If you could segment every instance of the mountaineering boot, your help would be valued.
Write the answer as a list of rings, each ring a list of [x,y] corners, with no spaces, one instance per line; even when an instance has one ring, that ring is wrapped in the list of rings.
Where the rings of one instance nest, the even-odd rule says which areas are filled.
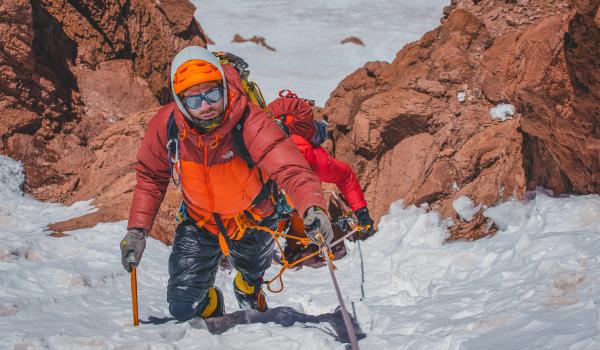
[[[261,312],[265,312],[268,308],[265,297],[265,294],[262,289],[260,284],[256,285],[248,283],[243,279],[242,275],[239,271],[236,275],[234,282],[234,289],[235,295],[238,301],[240,308],[245,309],[253,309],[257,310]]]
[[[207,299],[207,303],[199,316],[205,319],[215,317],[220,317],[224,315],[224,298],[222,293],[220,289],[216,287],[212,287],[208,290]]]

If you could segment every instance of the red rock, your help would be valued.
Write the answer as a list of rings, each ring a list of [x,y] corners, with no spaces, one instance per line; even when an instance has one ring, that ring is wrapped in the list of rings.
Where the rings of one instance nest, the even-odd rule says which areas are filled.
[[[66,0],[33,2],[7,0],[0,3],[0,37],[4,44],[0,57],[0,114],[0,152],[16,158],[24,162],[27,175],[28,187],[40,199],[65,200],[63,191],[53,192],[53,187],[70,186],[79,171],[80,159],[86,157],[86,144],[116,120],[157,105],[157,99],[168,95],[168,66],[174,53],[184,45],[196,44],[204,45],[204,36],[193,16],[195,9],[189,2],[173,1],[154,2],[149,0],[104,2]]]
[[[64,222],[55,223],[49,226],[51,230],[59,232],[67,231],[79,228],[95,226],[99,222],[127,220],[135,182],[135,173],[134,168],[136,161],[135,157],[148,122],[156,113],[157,107],[134,115],[112,125],[95,138],[90,144],[91,153],[82,163],[83,170],[79,175],[78,188],[67,196],[67,203],[82,200],[94,199],[92,204],[99,208],[96,212]],[[174,215],[181,199],[179,192],[170,186],[151,235],[167,243],[171,243],[174,226]]]
[[[428,202],[430,208],[454,220],[452,238],[472,239],[495,232],[482,216],[464,223],[455,212],[451,202],[465,194],[477,203],[490,206],[513,197],[522,198],[526,191],[542,186],[559,193],[600,193],[600,166],[597,161],[600,134],[593,131],[598,128],[598,104],[600,100],[599,31],[595,22],[600,0],[578,2],[573,10],[558,2],[535,1],[508,3],[486,0],[453,2],[441,26],[423,36],[421,40],[405,46],[390,65],[378,64],[376,76],[367,74],[366,67],[358,70],[341,82],[325,105],[324,114],[332,123],[336,156],[355,165],[374,215],[379,218],[394,200],[403,199],[406,204]],[[491,120],[490,109],[499,103],[513,103],[518,113],[511,121],[499,122]],[[460,104],[455,97],[460,90],[466,93],[465,103]],[[528,25],[527,20],[533,13],[543,20]]]
[[[26,190],[39,199],[69,203],[78,200],[93,200],[101,208],[97,213],[78,219],[79,224],[93,226],[99,220],[122,220],[128,211],[128,197],[132,184],[132,162],[143,130],[137,113],[156,107],[170,95],[168,84],[170,62],[175,53],[187,45],[206,45],[206,37],[194,17],[195,7],[187,1],[163,0],[142,0],[102,2],[87,0],[27,1],[7,0],[0,3],[0,39],[3,43],[0,57],[0,152],[24,162],[26,176]],[[73,221],[69,228],[79,227]]]
[[[250,39],[246,39],[240,35],[235,33],[234,37],[231,42],[233,43],[237,43],[252,42],[259,45],[264,47],[271,51],[276,51],[276,49],[268,45],[265,38],[260,36],[254,36]]]
[[[352,43],[357,45],[364,46],[365,46],[364,42],[359,38],[354,36],[349,36],[351,37],[347,37],[342,40],[341,40],[340,44]]]

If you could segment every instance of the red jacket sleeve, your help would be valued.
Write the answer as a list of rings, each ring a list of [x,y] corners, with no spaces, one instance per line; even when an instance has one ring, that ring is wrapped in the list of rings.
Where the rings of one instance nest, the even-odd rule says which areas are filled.
[[[136,185],[134,191],[133,198],[128,221],[128,228],[142,228],[150,231],[158,211],[163,200],[170,180],[170,171],[166,147],[167,131],[167,124],[171,109],[164,107],[153,118],[150,122],[148,128],[137,153],[136,178]]]
[[[297,146],[301,153],[322,182],[333,183],[338,187],[353,211],[367,206],[364,195],[357,177],[349,165],[332,157],[321,147],[314,147],[307,141],[303,138],[297,135],[292,135],[291,138]]]
[[[250,155],[260,169],[268,174],[290,197],[294,205],[302,216],[310,206],[317,206],[327,211],[327,207],[320,181],[294,144],[283,132],[277,124],[271,119],[267,113],[257,107],[251,106],[251,112],[244,126],[244,141]]]

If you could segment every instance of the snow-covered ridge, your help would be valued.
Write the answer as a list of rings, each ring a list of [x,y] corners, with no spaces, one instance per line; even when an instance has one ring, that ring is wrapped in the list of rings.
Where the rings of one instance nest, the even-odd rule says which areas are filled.
[[[392,61],[399,50],[406,44],[419,38],[423,33],[437,27],[443,7],[449,4],[449,0],[410,0],[398,1],[376,0],[339,0],[331,1],[307,0],[300,2],[288,0],[257,0],[253,1],[235,0],[226,1],[212,0],[191,0],[197,8],[196,17],[209,37],[215,41],[217,45],[209,45],[210,50],[230,51],[244,58],[250,64],[251,76],[260,86],[268,102],[277,97],[277,92],[284,89],[291,89],[302,97],[313,99],[322,107],[330,94],[342,79],[369,61]],[[278,50],[273,52],[253,43],[231,43],[235,33],[248,37],[256,35],[265,37],[268,44]],[[355,36],[361,39],[366,46],[339,43],[346,37]]]
[[[353,306],[362,329],[368,336],[360,342],[361,349],[541,349],[593,349],[599,347],[598,291],[600,240],[600,196],[553,198],[540,192],[529,202],[511,201],[484,211],[502,228],[496,236],[473,242],[444,242],[449,235],[446,221],[422,208],[395,203],[381,221],[379,233],[361,245],[365,271],[365,298],[361,301],[361,263],[358,246],[348,243],[349,255],[336,263],[338,278],[349,308]],[[0,318],[0,349],[67,349],[128,348],[136,349],[225,348],[260,349],[282,347],[293,349],[345,348],[331,336],[329,323],[297,323],[287,327],[276,323],[232,324],[222,335],[213,335],[188,323],[141,324],[137,329],[131,325],[129,276],[120,265],[118,243],[125,231],[125,222],[101,224],[94,228],[75,231],[62,238],[48,237],[43,226],[53,218],[77,215],[85,210],[81,207],[41,203],[21,195],[0,200]],[[291,306],[301,315],[323,316],[332,313],[337,304],[326,269],[304,269],[285,273],[286,290],[281,294],[268,294],[270,307]],[[139,272],[140,317],[144,322],[152,316],[159,320],[168,316],[166,297],[168,247],[150,238]],[[227,313],[237,311],[231,285],[233,274],[220,270],[216,284],[224,290]],[[272,277],[280,268],[274,265],[266,274]],[[6,219],[18,216],[18,222],[8,225]],[[303,318],[291,316],[288,324]],[[0,162],[0,169],[8,164]]]

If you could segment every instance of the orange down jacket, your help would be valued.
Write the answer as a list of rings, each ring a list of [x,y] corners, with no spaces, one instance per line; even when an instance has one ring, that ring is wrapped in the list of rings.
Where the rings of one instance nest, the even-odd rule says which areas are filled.
[[[189,126],[174,102],[162,107],[151,120],[137,154],[136,183],[127,228],[141,228],[150,230],[171,178],[166,145],[168,141],[167,128],[169,117],[173,112],[179,131],[181,187],[183,198],[188,207],[188,214],[195,220],[201,222],[208,231],[214,234],[220,233],[211,213],[219,213],[230,236],[237,228],[234,217],[246,210],[263,217],[273,213],[272,203],[267,199],[252,208],[252,202],[259,193],[261,186],[258,174],[258,169],[284,189],[302,215],[311,205],[326,209],[326,204],[319,179],[294,144],[262,109],[250,103],[241,86],[241,80],[236,70],[228,65],[223,65],[228,91],[228,104],[223,124],[209,134],[201,135]],[[247,107],[250,111],[244,123],[243,139],[250,155],[257,167],[251,169],[233,148],[232,129],[242,116]]]

